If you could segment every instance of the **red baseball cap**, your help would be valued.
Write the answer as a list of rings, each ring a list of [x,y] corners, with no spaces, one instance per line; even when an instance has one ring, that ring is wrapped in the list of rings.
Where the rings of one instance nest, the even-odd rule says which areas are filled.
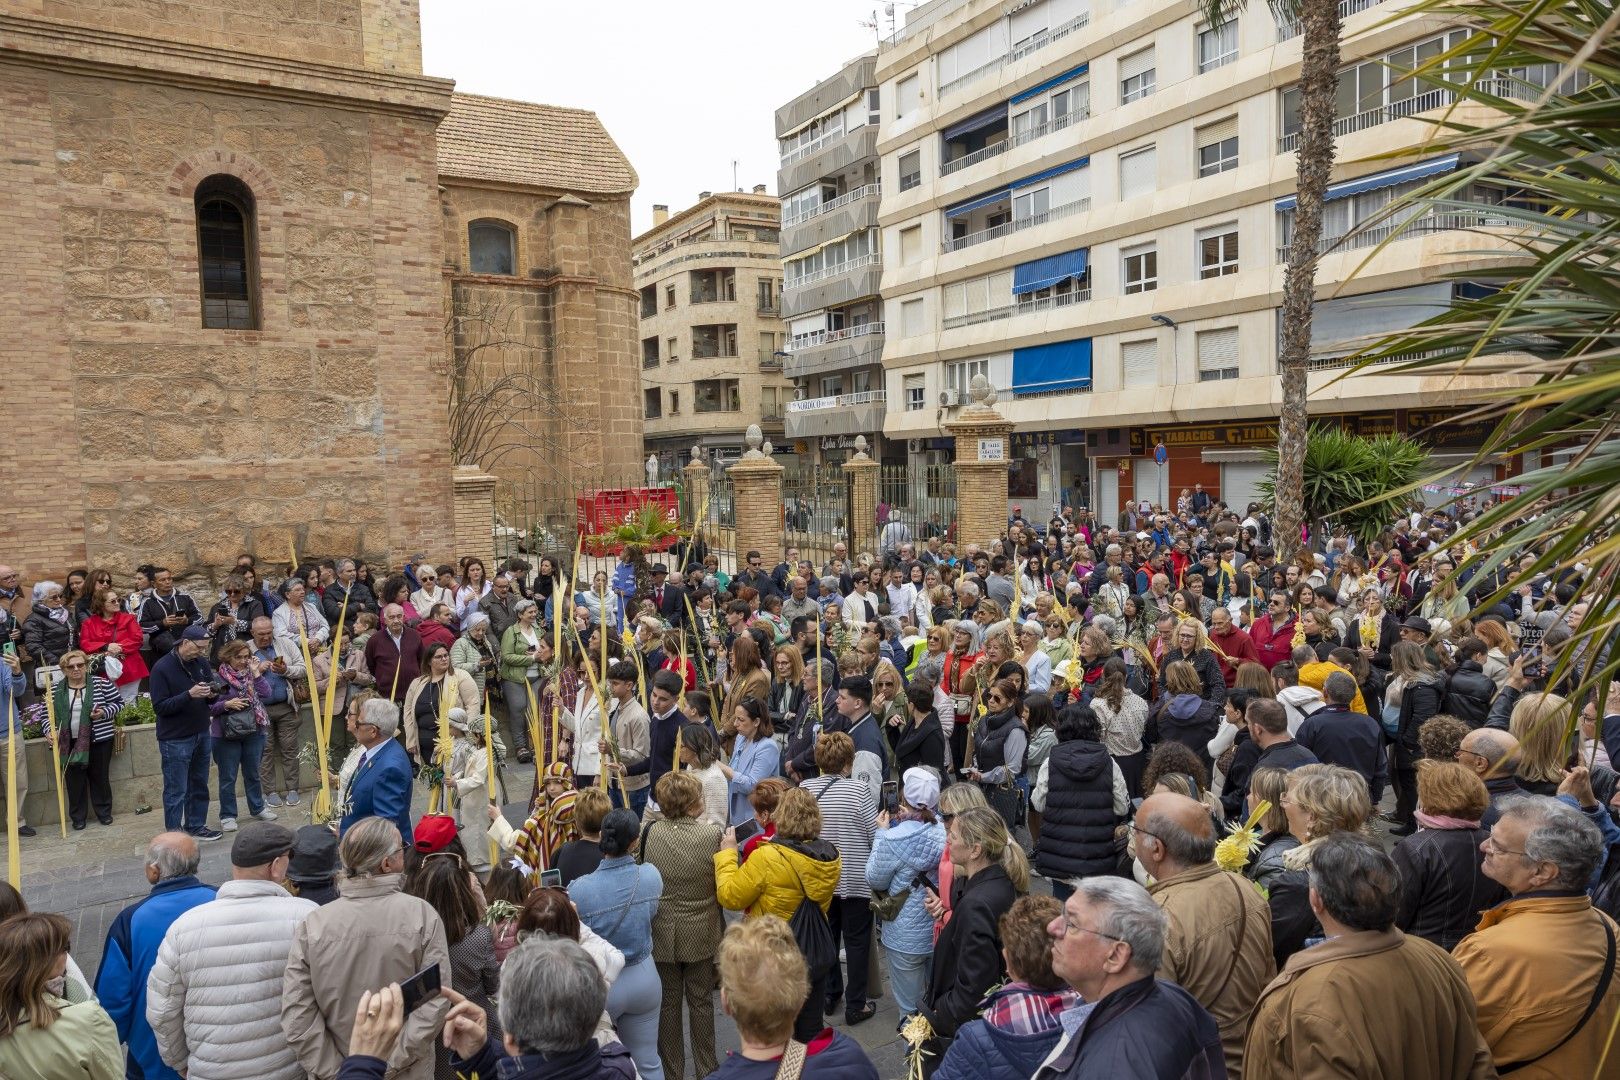
[[[413,833],[415,849],[420,853],[428,854],[445,850],[457,834],[458,827],[454,818],[446,815],[426,815],[417,822]]]

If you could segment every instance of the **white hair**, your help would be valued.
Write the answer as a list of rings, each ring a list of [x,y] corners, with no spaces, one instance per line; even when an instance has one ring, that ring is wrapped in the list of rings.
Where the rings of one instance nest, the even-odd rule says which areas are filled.
[[[399,728],[399,713],[393,702],[385,698],[373,698],[366,701],[362,708],[360,722],[377,728],[381,736],[385,738],[393,737]]]

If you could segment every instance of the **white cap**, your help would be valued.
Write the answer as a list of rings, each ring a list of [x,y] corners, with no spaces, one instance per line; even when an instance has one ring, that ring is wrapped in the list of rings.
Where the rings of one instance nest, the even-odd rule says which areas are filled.
[[[907,770],[903,775],[903,790],[904,800],[907,805],[916,808],[937,809],[940,791],[940,778],[929,768],[918,766]]]

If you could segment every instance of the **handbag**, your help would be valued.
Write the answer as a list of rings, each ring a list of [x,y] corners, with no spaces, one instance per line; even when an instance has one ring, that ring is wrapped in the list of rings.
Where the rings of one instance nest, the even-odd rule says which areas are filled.
[[[881,922],[892,921],[898,917],[912,893],[928,881],[926,874],[918,873],[906,888],[895,892],[885,892],[881,890],[874,890],[870,908],[877,920]]]
[[[1400,735],[1400,718],[1401,706],[1386,704],[1381,708],[1380,723],[1386,735],[1393,740]]]
[[[257,716],[254,709],[250,707],[246,709],[228,711],[223,714],[221,720],[221,737],[226,740],[237,741],[248,739],[258,732]]]
[[[807,965],[809,977],[813,982],[831,969],[838,961],[837,947],[825,914],[818,903],[810,899],[804,889],[802,877],[788,856],[784,853],[783,858],[794,873],[803,896],[789,921],[789,926]]]

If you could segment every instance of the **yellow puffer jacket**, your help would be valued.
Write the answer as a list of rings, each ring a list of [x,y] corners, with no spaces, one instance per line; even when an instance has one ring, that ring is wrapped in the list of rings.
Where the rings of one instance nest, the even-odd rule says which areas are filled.
[[[840,856],[828,841],[818,840],[792,845],[774,841],[760,844],[743,864],[739,866],[737,849],[724,847],[714,855],[717,897],[721,906],[729,910],[743,911],[750,917],[768,913],[789,921],[803,898],[808,897],[827,911],[840,874]]]

